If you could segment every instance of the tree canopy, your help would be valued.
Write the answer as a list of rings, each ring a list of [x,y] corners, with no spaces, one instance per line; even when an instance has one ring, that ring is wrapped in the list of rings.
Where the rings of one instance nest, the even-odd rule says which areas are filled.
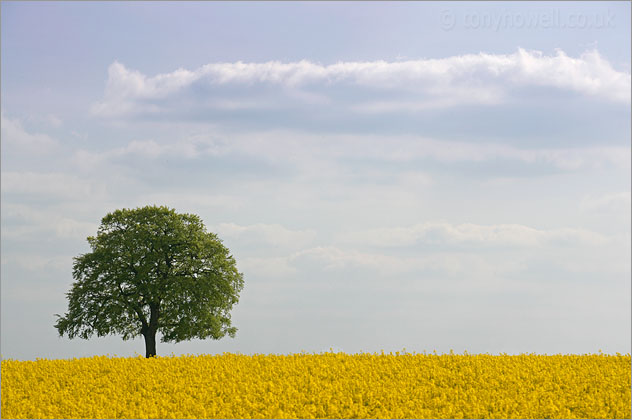
[[[96,236],[86,238],[92,251],[74,258],[73,271],[74,282],[70,291],[66,294],[69,302],[68,311],[64,316],[56,315],[58,319],[55,326],[61,336],[88,338],[94,334],[100,336],[120,334],[124,340],[144,335],[146,347],[146,358],[156,355],[156,333],[161,332],[161,342],[178,342],[195,338],[219,339],[227,335],[234,337],[237,329],[231,325],[230,309],[237,303],[244,284],[242,274],[238,272],[234,258],[216,234],[207,232],[199,216],[191,214],[180,214],[164,206],[147,206],[142,208],[117,210],[103,217]]]

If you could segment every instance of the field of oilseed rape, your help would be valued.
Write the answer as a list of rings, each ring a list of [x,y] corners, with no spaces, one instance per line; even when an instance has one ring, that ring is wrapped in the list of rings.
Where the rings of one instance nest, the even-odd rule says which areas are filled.
[[[235,354],[145,358],[112,358],[103,356],[70,360],[2,361],[2,418],[631,418],[631,355],[509,355],[365,354],[329,353],[321,354],[261,355],[250,356]]]

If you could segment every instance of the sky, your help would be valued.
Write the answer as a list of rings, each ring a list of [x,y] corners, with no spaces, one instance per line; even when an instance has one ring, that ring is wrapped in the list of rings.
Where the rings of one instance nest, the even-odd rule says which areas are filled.
[[[145,353],[142,337],[124,342],[119,336],[72,340],[57,335],[55,314],[66,313],[74,257],[90,251],[86,237],[95,234],[102,217],[114,210],[156,204],[199,215],[209,230],[218,234],[235,259],[246,284],[231,314],[237,337],[157,344],[158,355],[235,353],[362,352],[383,351],[569,354],[631,352],[631,257],[630,2],[525,3],[427,2],[1,2],[1,295],[0,352],[5,359],[68,358],[107,354],[127,357]]]

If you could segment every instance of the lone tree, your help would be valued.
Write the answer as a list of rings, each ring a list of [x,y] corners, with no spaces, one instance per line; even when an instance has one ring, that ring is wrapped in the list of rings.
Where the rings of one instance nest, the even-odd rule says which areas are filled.
[[[88,338],[92,335],[122,334],[123,341],[143,334],[148,358],[156,355],[156,333],[160,331],[163,342],[178,342],[195,338],[219,339],[228,334],[233,338],[237,329],[231,326],[230,310],[237,301],[243,286],[243,274],[239,273],[234,259],[216,235],[207,231],[199,217],[192,214],[180,214],[166,207],[148,206],[142,208],[117,210],[103,217],[96,236],[87,238],[92,251],[74,258],[72,289],[67,294],[70,309],[63,317],[57,314],[56,328],[61,336]]]

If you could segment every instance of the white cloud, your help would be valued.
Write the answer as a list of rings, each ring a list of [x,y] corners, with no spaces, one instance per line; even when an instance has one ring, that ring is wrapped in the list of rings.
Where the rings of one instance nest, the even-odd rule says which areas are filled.
[[[223,194],[212,194],[207,192],[201,193],[197,191],[190,192],[166,193],[157,193],[143,194],[137,197],[132,205],[137,206],[144,206],[150,204],[164,205],[178,209],[179,212],[188,212],[198,214],[208,210],[226,209],[231,211],[242,208],[246,205],[247,200],[243,197],[239,195]]]
[[[288,264],[298,270],[309,271],[316,269],[327,271],[351,270],[357,273],[351,277],[364,276],[357,270],[365,270],[383,276],[395,276],[423,272],[433,272],[438,275],[457,276],[467,275],[471,278],[476,277],[496,275],[518,271],[524,268],[523,260],[518,259],[502,261],[497,258],[491,259],[472,253],[434,253],[413,256],[391,255],[380,253],[362,252],[357,250],[332,246],[321,246],[302,250],[293,254],[288,257]],[[390,280],[396,281],[395,277]]]
[[[51,173],[42,173],[26,171],[22,172],[10,171],[2,172],[2,191],[6,193],[25,194],[42,197],[42,196],[58,198],[79,198],[84,199],[88,198],[103,197],[105,193],[105,186],[100,183],[95,183],[85,179],[80,178],[76,176],[57,172]]]
[[[542,86],[571,91],[616,102],[630,103],[630,73],[616,71],[596,50],[585,52],[577,58],[567,56],[562,50],[549,57],[538,51],[519,49],[516,53],[504,55],[479,53],[444,58],[400,61],[346,62],[324,65],[307,61],[285,63],[274,61],[259,63],[211,63],[194,70],[179,69],[173,72],[150,77],[116,62],[109,66],[104,100],[93,105],[92,111],[97,115],[112,116],[158,112],[166,105],[162,101],[198,84],[208,91],[208,106],[224,109],[255,108],[269,106],[270,102],[251,97],[239,100],[232,97],[228,102],[212,90],[221,86],[246,87],[251,93],[256,86],[269,85],[277,87],[276,92],[295,101],[313,104],[326,104],[330,102],[324,91],[347,89],[364,91],[364,97],[374,98],[349,104],[352,109],[364,112],[384,112],[414,110],[468,104],[496,104],[504,101],[512,87]],[[315,86],[319,86],[318,93],[309,91]]]
[[[580,204],[580,209],[587,212],[594,213],[610,213],[614,212],[617,213],[624,212],[629,214],[630,212],[632,200],[631,199],[631,191],[625,191],[623,192],[613,193],[602,195],[597,197],[591,196],[586,196]]]
[[[6,267],[14,265],[19,267],[20,269],[32,272],[46,272],[55,271],[70,275],[72,268],[73,260],[73,256],[69,255],[43,256],[44,255],[34,254],[22,253],[20,254],[13,254],[3,255],[2,264]],[[9,279],[9,283],[15,283],[15,279]]]
[[[39,285],[36,287],[29,285],[14,285],[10,284],[3,285],[3,298],[7,301],[18,303],[25,305],[37,305],[49,303],[58,303],[65,292],[60,291],[59,286],[55,285]]]
[[[79,221],[66,217],[62,217],[53,222],[53,226],[58,237],[65,238],[83,239],[96,234],[98,227],[97,223]]]
[[[316,233],[314,230],[290,230],[278,224],[265,224],[261,223],[245,226],[232,223],[223,223],[213,226],[209,226],[209,230],[217,233],[222,239],[224,237],[246,242],[264,243],[268,245],[285,247],[302,248],[314,240]]]
[[[376,280],[376,276],[385,277],[394,285],[409,278],[440,279],[459,279],[479,286],[492,288],[507,287],[509,282],[532,273],[537,273],[540,265],[556,267],[569,273],[601,273],[614,274],[629,273],[630,262],[620,257],[627,252],[621,237],[609,237],[583,229],[536,229],[520,225],[494,225],[490,226],[469,224],[427,223],[406,228],[389,228],[368,230],[339,235],[332,244],[306,248],[283,256],[263,257],[259,255],[240,259],[240,267],[251,276],[262,276],[276,279],[299,280],[315,273],[346,273],[345,278],[370,282]],[[470,244],[467,250],[448,250],[438,247],[412,254],[391,248],[411,246],[423,242],[432,245]],[[372,251],[360,250],[367,246],[376,246],[382,249]],[[490,246],[495,248],[495,252],[485,252]]]
[[[50,125],[53,127],[57,128],[62,126],[63,125],[63,121],[57,116],[53,114],[49,114],[45,116],[45,121]]]
[[[338,240],[344,243],[351,243],[382,247],[404,247],[422,243],[451,245],[456,244],[470,244],[474,246],[513,246],[534,247],[550,244],[575,244],[599,246],[608,242],[607,238],[600,234],[579,228],[575,229],[568,228],[545,230],[541,230],[516,224],[482,225],[468,223],[460,224],[438,223],[424,223],[405,227],[381,228],[340,234]]]
[[[32,123],[37,124],[43,124],[49,127],[55,128],[59,128],[63,125],[63,121],[55,114],[50,113],[48,114],[31,114],[27,116],[24,120],[28,125]]]
[[[274,279],[285,278],[296,275],[298,271],[296,268],[289,265],[289,261],[287,257],[247,257],[243,258],[240,258],[237,264],[239,270],[247,276],[253,275],[258,277],[260,276]]]
[[[86,222],[69,217],[60,210],[49,209],[43,210],[21,204],[3,203],[2,208],[3,225],[2,234],[3,238],[7,239],[32,240],[34,236],[41,240],[42,235],[51,235],[61,239],[73,239],[84,240],[88,236],[96,234],[98,223]]]
[[[134,140],[125,146],[97,153],[84,150],[76,151],[73,161],[83,167],[91,168],[100,163],[125,156],[137,156],[152,159],[164,156],[188,158],[234,155],[249,156],[272,163],[290,162],[304,169],[324,173],[336,166],[335,159],[367,159],[386,162],[409,162],[421,159],[429,159],[444,163],[475,162],[506,160],[522,162],[526,164],[544,164],[566,171],[581,169],[595,169],[614,166],[626,169],[630,167],[630,147],[617,146],[525,149],[499,143],[473,143],[443,140],[411,135],[345,134],[331,134],[324,136],[306,132],[287,130],[273,130],[250,132],[232,132],[218,129],[188,136],[171,143],[161,143],[154,140]],[[431,179],[420,173],[417,181],[428,183]]]
[[[123,148],[115,149],[109,153],[113,156],[121,156],[130,154],[152,158],[168,155],[169,156],[177,156],[189,158],[196,157],[200,155],[217,155],[223,152],[226,148],[225,144],[217,139],[199,135],[195,135],[183,138],[181,141],[165,144],[160,144],[153,140],[133,140],[130,144]]]
[[[125,146],[112,149],[101,152],[94,152],[86,150],[79,150],[75,152],[72,159],[75,164],[82,168],[87,169],[92,168],[109,160],[127,156],[133,156],[151,159],[167,156],[171,157],[194,158],[205,155],[210,156],[214,156],[226,153],[228,149],[225,143],[212,136],[200,135],[193,135],[182,139],[179,141],[167,143],[159,143],[152,139],[144,140],[133,140]]]
[[[450,141],[411,136],[390,136],[386,138],[382,136],[334,136],[331,141],[333,150],[340,154],[348,154],[352,149],[355,153],[369,158],[403,162],[426,158],[445,163],[470,162],[480,162],[492,160],[512,160],[532,164],[541,163],[551,165],[563,170],[573,170],[581,168],[599,168],[612,165],[623,167],[630,167],[630,148],[613,146],[593,147],[528,149],[497,143],[472,143],[456,141]],[[326,140],[320,142],[327,144]]]
[[[630,103],[630,89],[631,83],[630,74],[614,70],[610,64],[600,56],[597,50],[586,51],[578,58],[571,58],[558,49],[555,56],[545,56],[536,51],[529,52],[521,49],[511,57],[512,79],[516,84],[527,85],[535,85],[565,89],[590,95],[599,96],[613,101],[626,103]],[[501,69],[504,64],[500,64]]]
[[[43,133],[31,133],[26,130],[18,119],[11,119],[7,117],[2,112],[1,117],[1,135],[3,145],[10,145],[19,150],[34,153],[45,153],[50,151],[58,145],[58,141]]]

